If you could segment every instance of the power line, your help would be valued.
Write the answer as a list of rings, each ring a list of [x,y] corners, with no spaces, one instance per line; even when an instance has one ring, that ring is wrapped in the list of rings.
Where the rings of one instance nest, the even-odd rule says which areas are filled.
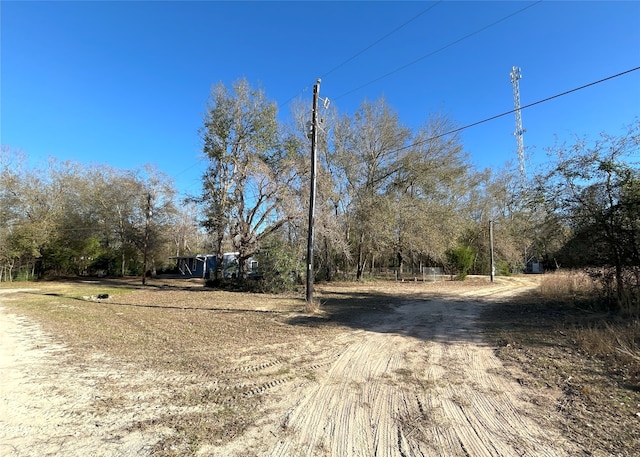
[[[517,109],[513,109],[458,128],[442,133],[397,149],[391,152],[397,152],[416,146],[418,146],[432,140],[457,133],[461,131],[514,113]],[[563,92],[537,101],[520,107],[520,110],[526,109],[575,92],[615,78],[640,70],[640,66],[615,74],[593,82]]]
[[[444,0],[439,0],[410,19],[401,24],[380,38],[337,65],[322,75],[320,79],[324,78],[364,53],[409,24],[432,9]],[[284,102],[283,106],[288,104],[300,94],[308,90],[310,86],[305,86],[304,88]]]
[[[525,11],[526,10],[535,6],[543,1],[539,0],[499,19],[475,31],[465,35],[437,49],[414,60],[391,71],[366,83],[344,93],[339,96],[333,98],[333,100],[337,100],[392,75],[405,69],[425,59],[443,51],[457,44],[482,32],[499,24],[504,21]]]
[[[445,136],[451,135],[478,125],[489,122],[502,117],[515,113],[517,109],[513,109],[463,126],[416,142],[399,148],[390,152],[397,152],[416,146],[418,146],[432,140],[438,139]],[[520,107],[520,111],[552,100],[581,90],[633,72],[639,70],[640,70],[640,66],[630,69],[601,79],[557,94]],[[196,163],[176,174],[176,177],[201,162],[204,159],[199,159]]]
[[[199,163],[204,161],[207,158],[205,157],[199,157],[196,162],[184,169],[176,173],[172,176],[174,179],[184,173],[198,165]]]
[[[383,36],[364,48],[343,61],[322,75],[321,79],[329,75],[353,60],[389,37],[420,17],[428,12],[443,1],[439,0],[434,3],[411,18],[407,20],[387,33]],[[174,179],[197,165],[205,159],[199,158],[197,162],[172,176]],[[284,106],[289,103],[301,93],[307,90],[309,86],[306,86],[295,95],[288,99],[283,105]]]
[[[455,45],[503,22],[541,3],[544,0],[539,0],[482,27],[451,42],[396,69],[340,95],[332,99],[335,100],[342,98],[365,87],[394,74],[416,63],[443,51]],[[438,1],[380,38],[368,46],[339,64],[324,74],[323,77],[328,75],[340,68],[418,18],[438,5],[442,1]],[[391,152],[399,151],[428,142],[429,141],[459,132],[467,129],[514,113],[517,110],[513,109],[503,113],[469,124],[397,149]],[[520,110],[525,109],[586,88],[624,75],[640,69],[640,67],[637,67],[549,97],[529,104],[521,107]],[[185,172],[196,165],[204,159],[200,158],[197,162],[185,169],[175,175],[175,177]],[[288,104],[292,100],[300,93],[308,89],[308,86],[286,101],[284,105]]]
[[[486,30],[542,2],[542,0],[539,0],[495,21],[444,46],[377,78],[362,85],[339,96],[333,99],[336,100],[348,95],[404,69],[418,62],[445,50],[454,45]],[[439,0],[414,16],[393,29],[372,43],[343,61],[322,75],[321,79],[337,70],[353,60],[386,39],[390,36],[408,25],[440,4],[443,0]],[[283,103],[283,106],[288,104],[300,94],[306,91],[310,87],[307,86]],[[176,174],[174,178],[197,165],[203,159],[199,159],[198,161],[186,169]]]
[[[429,11],[443,1],[439,0],[410,19],[406,21],[377,40],[371,44],[347,59],[342,62],[321,76],[321,78],[324,78],[335,71],[356,58],[387,38],[399,30],[403,28],[421,16]]]

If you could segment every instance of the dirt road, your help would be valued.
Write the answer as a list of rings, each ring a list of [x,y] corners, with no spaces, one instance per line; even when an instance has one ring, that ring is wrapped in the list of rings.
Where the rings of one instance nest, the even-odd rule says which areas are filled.
[[[194,454],[204,456],[262,456],[283,457],[306,456],[379,456],[392,457],[429,456],[571,456],[575,451],[550,424],[548,416],[554,413],[554,398],[528,390],[507,373],[489,346],[483,344],[477,321],[482,306],[535,286],[526,279],[512,279],[484,288],[433,298],[408,300],[391,313],[361,318],[332,339],[302,348],[296,363],[290,361],[289,372],[303,375],[281,376],[262,398],[265,415],[238,439],[220,446],[200,442]],[[154,381],[158,376],[169,380],[171,374],[124,372],[96,354],[82,366],[57,365],[56,359],[66,357],[64,347],[57,345],[34,324],[0,311],[1,349],[0,373],[4,382],[0,395],[0,454],[10,456],[37,455],[149,455],[152,444],[168,429],[142,434],[129,426],[134,419],[151,418],[163,408],[180,408],[163,402],[165,395]],[[112,383],[129,386],[130,395],[121,399],[120,415],[94,407]]]
[[[335,359],[318,373],[317,381],[286,393],[283,397],[290,400],[253,431],[253,439],[248,442],[256,455],[278,457],[307,456],[378,456],[393,457],[426,456],[559,456],[572,454],[569,444],[556,432],[545,426],[545,411],[534,404],[545,403],[537,393],[527,391],[513,379],[505,376],[501,363],[494,356],[491,348],[484,345],[475,321],[482,305],[477,300],[501,299],[534,286],[529,281],[513,280],[486,290],[470,291],[439,299],[408,301],[383,321],[361,322],[362,328],[340,336],[335,342]],[[212,455],[246,455],[247,440],[211,451]],[[550,407],[554,399],[547,399]]]
[[[39,325],[21,316],[9,314],[2,307],[3,296],[18,292],[27,292],[34,289],[0,289],[0,457],[65,456],[128,456],[149,455],[149,450],[158,439],[158,435],[145,436],[138,431],[126,431],[127,428],[136,417],[145,417],[157,412],[161,405],[151,405],[142,398],[154,391],[154,373],[137,373],[133,370],[124,372],[99,354],[89,354],[84,363],[69,363],[68,349],[43,331]],[[108,398],[109,385],[129,383],[138,382],[141,389],[132,391],[123,408],[111,409],[98,407],[103,398]]]

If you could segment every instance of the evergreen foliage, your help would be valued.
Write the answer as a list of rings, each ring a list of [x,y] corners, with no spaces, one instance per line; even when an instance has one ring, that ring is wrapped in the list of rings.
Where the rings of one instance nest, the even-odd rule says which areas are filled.
[[[450,270],[456,277],[456,279],[461,281],[465,280],[474,262],[475,253],[472,247],[461,245],[455,246],[457,247],[449,248],[446,252],[447,262]]]

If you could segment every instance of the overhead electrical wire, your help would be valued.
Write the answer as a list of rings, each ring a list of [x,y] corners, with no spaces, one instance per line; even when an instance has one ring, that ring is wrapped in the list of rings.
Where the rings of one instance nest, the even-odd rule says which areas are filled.
[[[435,50],[366,83],[344,93],[332,100],[337,100],[407,68],[425,59],[443,51],[455,45],[503,22],[541,3],[544,0],[538,0],[491,23],[461,37]],[[475,126],[509,115],[514,113],[517,109],[513,109],[463,126],[428,138],[397,149],[391,152],[397,152],[446,136],[451,135]],[[438,1],[391,31],[368,46],[337,65],[321,77],[325,77],[343,66],[418,18],[442,2]],[[639,70],[640,66],[625,71],[575,88],[526,105],[520,107],[521,110],[549,101],[592,86],[627,74]],[[179,175],[196,165],[197,163],[175,175]],[[285,102],[286,105],[298,95],[297,94]]]
[[[416,142],[391,151],[392,153],[401,151],[446,136],[451,135],[475,126],[512,114],[517,110],[513,109],[466,125]],[[636,71],[640,70],[640,66],[630,69],[601,79],[557,94],[525,105],[520,107],[520,110],[526,109],[549,101],[598,84]]]
[[[442,137],[454,134],[467,129],[514,113],[517,109],[513,109],[466,125],[413,143],[390,151],[390,153],[394,153],[417,146]],[[521,110],[529,108],[552,100],[581,90],[619,77],[636,71],[640,70],[640,66],[630,69],[580,86],[545,98],[525,105],[520,107]],[[63,230],[90,230],[93,228],[69,228]],[[22,224],[15,224],[12,226],[18,226]]]
[[[417,146],[419,146],[430,141],[458,133],[462,131],[497,119],[514,113],[517,109],[512,109],[502,113],[488,117],[478,121],[445,132],[437,135],[431,136],[427,138],[393,150],[389,153],[399,152]],[[640,66],[638,66],[580,86],[542,99],[525,105],[520,107],[520,111],[561,97],[593,86],[622,76],[640,70]]]
[[[356,58],[383,41],[390,36],[406,26],[418,18],[432,9],[444,0],[439,0],[408,20],[398,26],[383,36],[361,50],[357,52],[334,67],[319,77],[322,79],[345,65]],[[287,105],[288,104],[299,95],[309,89],[310,86],[306,86],[295,95],[286,100],[283,105]]]
[[[542,0],[539,0],[505,16],[481,28],[463,36],[437,49],[385,74],[332,99],[337,100],[383,79],[407,68],[425,59],[443,51],[504,21],[542,2]],[[321,78],[325,77],[342,67],[386,39],[418,18],[431,10],[436,6],[442,2],[442,0],[436,2],[401,24],[372,43],[343,61],[322,75]],[[284,103],[285,106],[301,93],[308,89],[308,86],[293,96]],[[195,164],[176,174],[175,176],[179,175],[198,164],[202,160],[198,160]]]
[[[389,152],[392,153],[399,152],[440,138],[458,133],[462,131],[497,119],[514,113],[517,109],[514,109],[495,115],[480,120],[445,132],[437,135],[431,136],[427,138],[393,150]],[[577,87],[542,99],[525,105],[520,107],[520,110],[526,109],[561,97],[587,88],[622,76],[640,70],[640,66],[630,69]]]
[[[393,29],[380,38],[375,41],[361,50],[357,52],[337,65],[322,75],[321,78],[324,78],[364,53],[414,21],[432,9],[444,0],[438,0],[431,5]],[[173,175],[173,179],[190,169],[199,164],[203,159],[200,159],[192,165]],[[308,89],[309,85],[287,100],[284,104],[285,106],[289,103],[301,93]]]
[[[377,40],[360,51],[356,53],[331,69],[327,72],[320,77],[324,78],[356,58],[387,38],[404,27],[432,9],[440,3],[442,3],[442,0],[439,0],[410,19],[406,21]]]
[[[344,93],[338,96],[333,98],[334,101],[342,98],[361,89],[381,80],[401,71],[423,60],[441,52],[467,39],[472,37],[509,19],[543,2],[539,0],[507,15],[481,28],[463,36],[437,49],[414,60],[370,81]]]

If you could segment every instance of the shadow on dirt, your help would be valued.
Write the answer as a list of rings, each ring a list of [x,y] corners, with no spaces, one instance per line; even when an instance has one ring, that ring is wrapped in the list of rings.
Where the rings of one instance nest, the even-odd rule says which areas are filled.
[[[112,306],[121,307],[145,308],[163,310],[184,310],[209,312],[213,311],[217,312],[232,313],[270,314],[283,314],[283,311],[263,309],[241,308],[210,307],[194,306],[170,305],[165,304],[161,305],[130,303],[119,303],[108,296],[101,297],[100,294],[94,297],[81,297],[73,296],[57,293],[43,293],[35,291],[22,292],[31,295],[57,297],[62,299],[79,301],[85,303],[100,303],[107,304]]]
[[[311,327],[330,326],[341,326],[370,332],[402,335],[428,341],[436,341],[444,343],[469,342],[479,342],[482,332],[474,325],[474,319],[483,305],[473,300],[460,300],[456,297],[428,297],[421,293],[400,295],[392,291],[388,293],[374,290],[365,292],[345,291],[333,291],[323,294],[321,299],[320,314],[302,314],[288,317],[282,322],[289,325]]]
[[[482,308],[477,321],[483,332],[496,345],[501,346],[509,344],[507,335],[518,335],[518,339],[523,343],[539,346],[558,346],[558,338],[551,338],[551,334],[555,332],[577,312],[575,308],[567,305],[540,302],[535,293],[514,297],[507,301],[496,302]]]
[[[323,296],[320,300],[320,311],[316,314],[305,314],[288,315],[281,320],[284,324],[307,327],[336,326],[344,326],[369,330],[373,329],[375,323],[383,320],[392,313],[396,307],[401,305],[403,301],[397,297],[385,294],[360,292],[335,292],[329,296]]]
[[[78,276],[50,278],[36,281],[30,284],[36,285],[41,282],[45,284],[66,283],[94,286],[98,286],[111,289],[138,290],[178,290],[194,292],[211,290],[204,287],[204,279],[181,278],[177,276],[171,276],[167,275],[154,278],[147,278],[146,284],[142,284],[142,278],[138,276],[134,277],[108,277],[102,278]]]
[[[636,354],[626,355],[623,350],[616,350],[615,345],[624,345],[624,332],[610,337],[614,340],[613,347],[606,346],[607,335],[613,328],[612,323],[617,323],[623,331],[625,326],[620,317],[607,313],[596,312],[575,303],[540,301],[534,294],[517,298],[509,302],[500,303],[484,308],[477,323],[482,326],[486,341],[493,346],[501,358],[531,358],[533,363],[528,364],[531,370],[538,366],[540,378],[554,370],[558,371],[557,378],[582,377],[586,378],[597,376],[611,380],[616,380],[617,387],[640,393],[640,365]],[[572,366],[575,372],[571,374],[563,373],[562,359],[568,361],[573,358]],[[606,354],[600,354],[602,346],[607,347]],[[543,361],[557,359],[552,363]]]

